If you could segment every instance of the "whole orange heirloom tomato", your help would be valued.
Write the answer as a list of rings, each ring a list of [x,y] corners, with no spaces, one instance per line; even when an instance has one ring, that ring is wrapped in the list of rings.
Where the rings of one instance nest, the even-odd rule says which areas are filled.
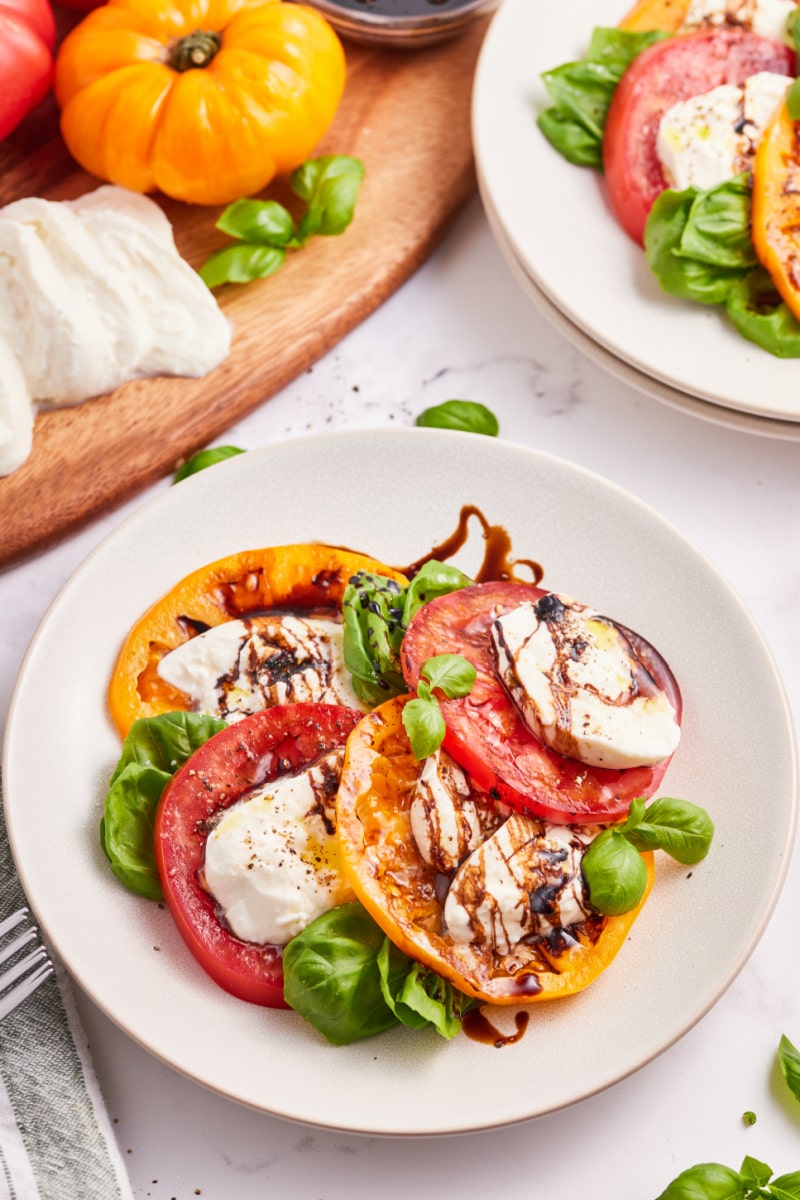
[[[276,175],[290,172],[307,158],[334,118],[344,87],[346,68],[342,45],[326,20],[310,9],[280,0],[112,0],[92,12],[65,38],[56,60],[55,93],[62,110],[61,130],[70,153],[90,173],[140,193],[158,189],[175,198],[197,204],[222,204],[261,191]]]

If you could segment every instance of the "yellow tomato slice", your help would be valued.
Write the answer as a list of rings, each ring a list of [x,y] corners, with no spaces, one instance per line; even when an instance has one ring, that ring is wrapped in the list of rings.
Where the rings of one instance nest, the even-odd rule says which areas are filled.
[[[110,684],[108,700],[112,717],[123,738],[136,718],[155,716],[166,711],[186,711],[189,703],[186,695],[165,683],[157,673],[158,664],[168,652],[209,626],[275,609],[290,610],[339,610],[348,580],[359,571],[369,571],[406,583],[404,576],[396,570],[358,552],[317,544],[299,544],[244,551],[213,562],[185,577],[142,616],[130,631],[118,656]]]
[[[620,28],[633,32],[646,32],[654,30],[673,32],[679,29],[689,9],[690,0],[639,0],[619,23]]]
[[[518,1004],[564,997],[586,988],[611,962],[623,944],[650,891],[654,878],[653,855],[646,852],[647,889],[639,906],[620,917],[598,919],[575,928],[575,940],[561,950],[547,941],[501,960],[490,946],[459,943],[446,932],[436,870],[424,862],[415,845],[409,811],[421,766],[414,758],[401,720],[407,696],[382,704],[360,722],[349,738],[337,802],[337,827],[342,860],[358,897],[391,940],[413,959],[423,962],[472,997],[497,1004]]]
[[[777,291],[795,317],[800,318],[800,126],[792,120],[784,103],[768,125],[756,153],[753,174],[752,217],[752,235],[758,257],[771,276]]]

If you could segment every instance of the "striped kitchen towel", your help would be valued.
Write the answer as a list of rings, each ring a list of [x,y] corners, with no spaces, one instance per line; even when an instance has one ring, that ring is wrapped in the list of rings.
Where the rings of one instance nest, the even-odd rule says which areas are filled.
[[[36,992],[0,1023],[0,1200],[134,1200],[91,1062],[88,1046],[64,969],[51,953],[57,971]],[[28,903],[18,878],[8,844],[0,792],[0,916],[6,917]]]

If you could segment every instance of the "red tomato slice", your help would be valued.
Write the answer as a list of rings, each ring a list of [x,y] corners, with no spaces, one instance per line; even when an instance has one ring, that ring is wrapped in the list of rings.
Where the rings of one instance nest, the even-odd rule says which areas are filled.
[[[612,770],[590,767],[564,757],[542,745],[529,730],[497,677],[489,626],[497,616],[525,602],[535,602],[547,593],[531,585],[497,582],[476,585],[433,600],[417,612],[404,638],[401,651],[405,680],[415,689],[424,661],[439,654],[460,654],[476,667],[477,677],[470,694],[462,699],[441,699],[441,708],[447,727],[444,746],[481,787],[517,810],[558,823],[611,822],[624,818],[634,797],[653,795],[664,776],[669,760],[654,766]],[[668,697],[680,719],[681,699],[676,680],[658,652],[637,634],[624,629],[638,656]]]
[[[350,733],[364,714],[350,709],[331,705],[299,704],[262,711],[228,727],[201,746],[174,776],[160,800],[154,828],[156,860],[165,899],[180,932],[192,954],[217,984],[240,999],[270,1007],[287,1007],[283,995],[282,947],[243,942],[224,928],[217,916],[214,901],[201,885],[198,874],[204,863],[207,823],[216,813],[241,799],[250,788],[284,775],[297,773],[334,748],[344,745]]]
[[[740,85],[750,76],[762,71],[795,76],[795,54],[786,46],[738,28],[725,28],[672,38],[649,47],[636,58],[618,84],[608,113],[603,144],[604,170],[611,207],[623,228],[635,240],[642,244],[646,221],[653,203],[667,185],[655,147],[660,119],[674,103],[706,92],[722,84]]]

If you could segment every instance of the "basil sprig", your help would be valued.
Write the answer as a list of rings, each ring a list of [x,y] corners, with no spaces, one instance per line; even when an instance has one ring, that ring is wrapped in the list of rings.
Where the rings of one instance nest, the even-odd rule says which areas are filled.
[[[480,403],[468,400],[452,399],[424,410],[416,417],[415,425],[422,427],[450,429],[492,436],[497,436],[499,432],[499,422],[494,413],[487,407]]]
[[[632,802],[628,817],[623,824],[606,829],[593,840],[582,860],[582,868],[592,906],[605,915],[614,916],[630,911],[640,902],[646,887],[646,870],[639,851],[661,849],[683,865],[695,864],[705,858],[710,848],[714,830],[713,822],[705,810],[687,801],[665,797],[657,799],[647,808],[641,796]]]
[[[429,969],[413,961],[393,945],[359,902],[352,902],[323,913],[285,947],[283,955],[284,993],[287,1004],[335,1045],[343,1045],[375,1035],[400,1024],[416,1029],[431,1028],[447,1039],[460,1032],[462,1015],[476,1003]]]
[[[228,283],[244,283],[274,274],[284,263],[287,250],[301,249],[314,235],[334,236],[343,232],[352,221],[364,170],[361,160],[348,156],[325,156],[305,161],[290,177],[291,189],[307,206],[297,226],[288,210],[275,200],[238,199],[225,209],[216,223],[217,228],[237,240],[236,244],[211,254],[198,273],[210,289]]]
[[[559,153],[572,163],[602,169],[602,143],[607,114],[616,88],[624,72],[641,51],[670,35],[662,31],[633,32],[612,28],[599,27],[594,30],[588,52],[582,60],[565,64],[543,73],[542,77],[553,105],[539,114],[537,122],[543,134]]]
[[[390,578],[366,572],[358,572],[349,582],[343,597],[344,630],[343,639],[345,664],[352,677],[355,692],[365,704],[376,705],[406,691],[399,657],[400,647],[407,628],[419,608],[433,599],[470,585],[474,582],[458,569],[447,564],[432,560],[424,564],[406,588]]]
[[[446,654],[431,657],[422,665],[417,686],[417,697],[406,704],[403,710],[402,719],[415,759],[420,760],[434,753],[442,743],[446,732],[446,726],[438,700],[434,693],[437,688],[449,699],[460,698],[468,695],[474,684],[477,672],[472,663],[461,655]]]
[[[800,357],[800,324],[779,296],[768,273],[759,264],[751,236],[752,183],[749,174],[741,174],[705,192],[691,187],[682,191],[667,189],[657,198],[648,217],[644,239],[647,262],[665,292],[703,304],[724,306],[729,319],[742,336],[778,357],[789,358]]]
[[[121,756],[112,775],[104,803],[104,812],[100,828],[101,844],[114,874],[130,890],[149,899],[160,900],[163,896],[156,867],[153,834],[155,814],[162,792],[176,770],[207,740],[226,726],[225,722],[199,713],[172,712],[135,721],[124,741]]]
[[[773,1178],[772,1168],[756,1159],[746,1156],[738,1172],[719,1163],[701,1163],[687,1169],[671,1182],[657,1200],[759,1200],[800,1200],[800,1171]]]

